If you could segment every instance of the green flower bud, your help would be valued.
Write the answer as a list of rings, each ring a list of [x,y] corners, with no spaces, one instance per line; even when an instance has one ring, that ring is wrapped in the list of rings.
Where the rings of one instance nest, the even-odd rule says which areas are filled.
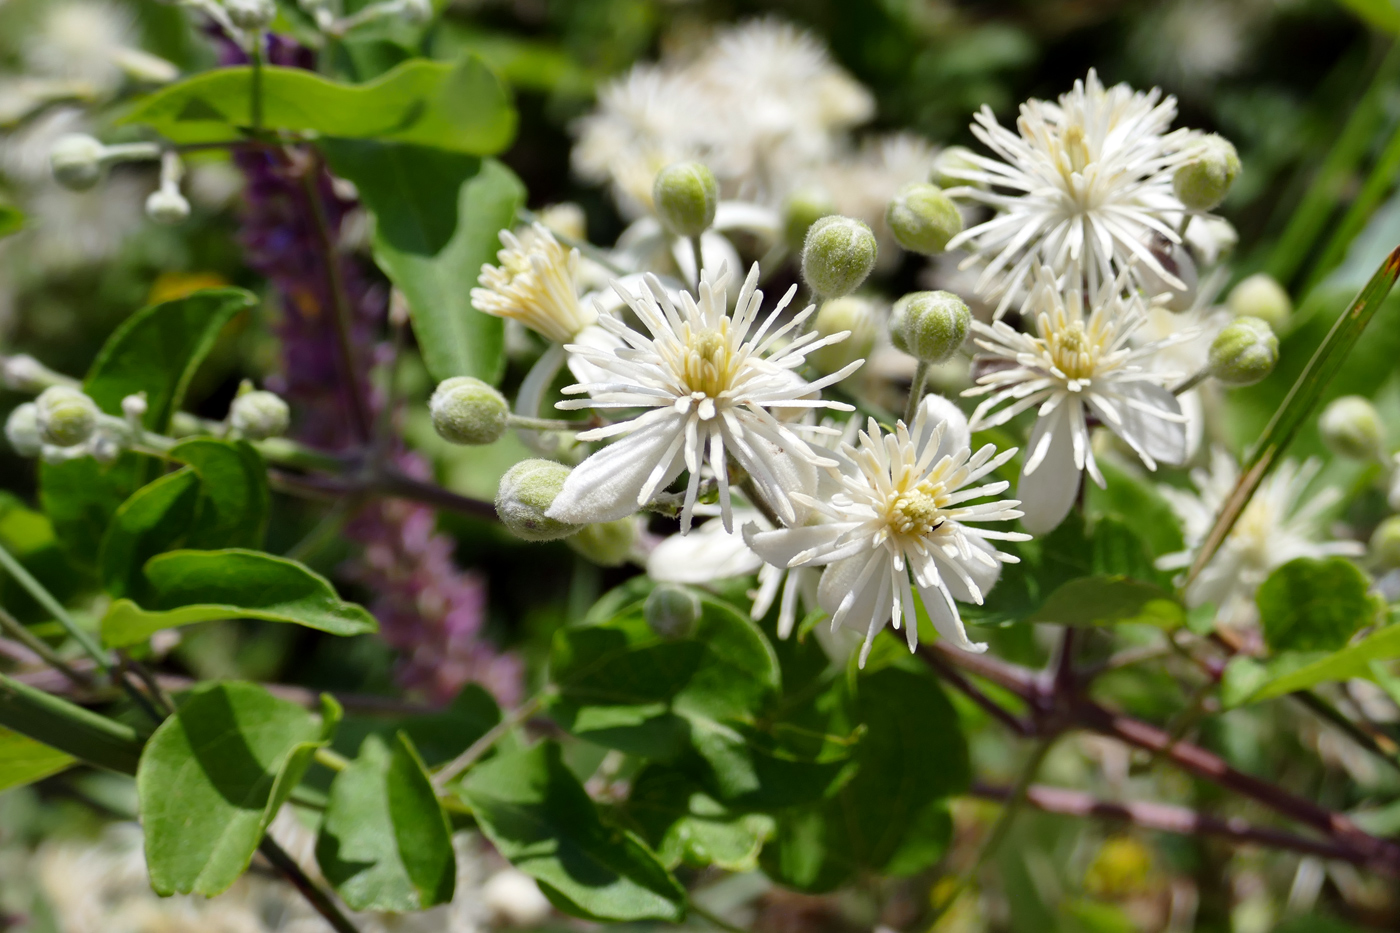
[[[267,391],[252,390],[250,385],[248,391],[241,391],[231,404],[229,414],[229,424],[240,436],[253,440],[259,440],[284,435],[290,424],[290,411],[286,402],[276,394]]]
[[[1378,414],[1369,400],[1361,396],[1354,395],[1336,398],[1326,406],[1319,418],[1319,431],[1324,442],[1330,450],[1339,455],[1365,461],[1382,459],[1384,455],[1383,431]]]
[[[247,31],[256,31],[266,29],[275,18],[277,10],[273,0],[224,0],[224,8],[231,22],[240,29]]]
[[[983,184],[962,179],[949,174],[949,170],[981,171],[971,156],[975,154],[968,148],[960,146],[951,146],[944,149],[935,157],[929,181],[942,189],[960,186],[984,188]]]
[[[190,215],[190,204],[177,188],[163,186],[150,194],[145,203],[145,211],[148,218],[157,223],[169,226],[177,225],[185,221]]]
[[[815,294],[828,298],[840,297],[851,293],[863,283],[875,266],[877,255],[877,242],[869,226],[856,219],[835,215],[822,218],[811,225],[804,243],[801,265],[803,279]]]
[[[452,443],[468,445],[485,445],[496,442],[506,431],[509,413],[507,401],[501,393],[481,380],[471,377],[454,377],[443,381],[434,392],[429,403],[434,427],[439,435]]]
[[[1240,161],[1234,145],[1220,136],[1211,134],[1203,139],[1194,158],[1177,169],[1173,177],[1173,187],[1178,197],[1188,209],[1205,211],[1216,207],[1224,198],[1241,170]]]
[[[56,139],[50,153],[50,164],[55,180],[64,187],[76,191],[86,190],[95,186],[101,177],[106,147],[94,137],[84,134],[68,134]]]
[[[873,349],[878,330],[878,317],[875,303],[863,297],[847,296],[825,301],[812,321],[812,326],[822,339],[848,330],[849,335],[845,340],[818,348],[805,357],[820,374],[827,375],[836,372],[856,361],[867,358]]]
[[[784,204],[784,237],[789,247],[794,250],[800,250],[812,225],[822,218],[836,213],[836,205],[823,189],[809,187],[797,191],[790,195]]]
[[[64,386],[53,386],[41,393],[36,400],[36,422],[44,442],[59,447],[72,447],[83,443],[91,436],[96,427],[100,412],[95,402],[81,391]]]
[[[697,237],[713,224],[719,197],[717,180],[708,167],[698,162],[679,162],[666,167],[657,175],[653,190],[653,199],[657,215],[664,228],[676,236]]]
[[[1278,340],[1266,322],[1258,318],[1243,317],[1235,320],[1220,332],[1210,346],[1207,367],[1212,376],[1228,386],[1247,386],[1262,381],[1272,370],[1278,358]]]
[[[586,525],[566,541],[570,548],[593,563],[605,567],[617,567],[625,563],[632,554],[637,534],[636,522],[630,516],[622,519]]]
[[[516,464],[501,478],[495,501],[497,513],[503,524],[516,536],[530,541],[545,541],[559,539],[578,532],[581,526],[552,519],[545,514],[559,493],[570,472],[569,468],[556,462],[539,459],[529,459]]]
[[[36,405],[32,402],[25,402],[18,406],[10,413],[5,426],[5,436],[12,448],[22,457],[35,457],[42,451],[43,439],[38,425]]]
[[[676,639],[687,637],[701,617],[702,607],[699,598],[691,591],[683,586],[662,582],[656,586],[648,596],[644,604],[644,617],[653,630],[664,637]]]
[[[926,255],[931,255],[943,252],[949,240],[963,230],[962,218],[956,206],[936,185],[925,183],[912,183],[905,186],[888,205],[886,212],[886,222],[899,244],[909,251]]]
[[[926,363],[942,363],[951,358],[964,342],[970,329],[971,313],[967,305],[957,295],[944,291],[927,291],[907,294],[895,304],[890,321],[890,337],[896,348]]]
[[[1239,282],[1230,293],[1227,302],[1229,309],[1238,317],[1255,317],[1266,321],[1273,329],[1278,330],[1286,324],[1292,313],[1292,304],[1288,294],[1278,282],[1266,273],[1256,273]]]
[[[1384,567],[1400,567],[1400,515],[1392,515],[1381,522],[1374,531],[1369,543],[1371,557]]]

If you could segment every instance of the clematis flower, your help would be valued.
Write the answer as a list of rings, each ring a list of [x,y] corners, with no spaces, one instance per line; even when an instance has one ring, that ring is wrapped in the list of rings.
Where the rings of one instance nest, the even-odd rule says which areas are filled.
[[[797,289],[793,285],[771,313],[759,321],[763,293],[757,289],[759,268],[755,263],[745,281],[732,316],[726,313],[727,269],[714,277],[707,270],[700,281],[698,299],[682,291],[677,302],[657,278],[648,275],[646,290],[634,294],[614,285],[650,334],[639,333],[617,318],[600,317],[598,324],[627,345],[611,351],[572,343],[567,350],[606,371],[608,380],[566,387],[565,394],[589,394],[589,398],[558,402],[558,408],[608,410],[649,409],[640,415],[577,435],[583,441],[621,438],[596,452],[574,469],[547,515],[576,524],[615,520],[640,509],[684,471],[690,472],[681,514],[682,534],[691,527],[703,466],[707,463],[717,482],[722,523],[733,530],[727,458],[733,457],[784,523],[797,522],[792,491],[815,488],[819,466],[835,466],[835,461],[816,456],[797,432],[817,430],[780,420],[804,409],[821,408],[850,411],[852,406],[820,398],[820,390],[845,378],[862,364],[861,360],[810,384],[793,373],[811,351],[846,338],[847,332],[821,337],[813,331],[776,348],[816,310],[812,305],[780,327],[773,327]]]
[[[508,230],[502,230],[499,235],[504,248],[496,254],[501,266],[482,265],[480,279],[482,286],[471,290],[472,306],[486,314],[516,320],[555,343],[567,343],[596,320],[596,312],[579,301],[579,253],[577,249],[565,250],[546,227],[536,222],[526,243]]]
[[[976,292],[985,299],[1001,298],[997,313],[1003,313],[1015,295],[1030,287],[1036,267],[1046,264],[1062,277],[1075,265],[1084,271],[1091,291],[1127,272],[1133,279],[1149,269],[1177,290],[1185,286],[1165,269],[1147,246],[1153,233],[1180,243],[1176,225],[1186,210],[1172,188],[1173,172],[1191,158],[1201,136],[1191,129],[1168,130],[1176,114],[1175,99],[1156,90],[1144,94],[1122,84],[1106,89],[1093,70],[1055,103],[1034,99],[1022,104],[1015,133],[1000,125],[986,106],[976,116],[972,132],[1000,158],[994,159],[967,152],[965,165],[949,165],[943,174],[969,183],[948,189],[949,196],[993,207],[997,214],[953,238],[947,248],[969,250],[964,266],[982,265]],[[1139,271],[1129,268],[1135,258]]]
[[[1253,599],[1255,591],[1274,569],[1298,557],[1362,556],[1364,545],[1353,541],[1322,541],[1321,516],[1341,498],[1337,489],[1328,487],[1306,501],[1303,493],[1322,465],[1312,458],[1300,465],[1292,460],[1284,461],[1263,481],[1215,555],[1184,593],[1189,607],[1214,603],[1221,623],[1232,626],[1249,625],[1258,615]],[[1191,476],[1196,492],[1163,485],[1158,488],[1181,520],[1187,549],[1158,559],[1158,568],[1166,570],[1188,568],[1209,532],[1221,507],[1237,484],[1239,470],[1231,454],[1217,446],[1211,450],[1209,469],[1193,469]]]
[[[1132,337],[1146,323],[1147,307],[1137,296],[1123,298],[1124,276],[1099,288],[1087,315],[1081,290],[1062,291],[1051,268],[1042,267],[1029,305],[1037,310],[1035,334],[1021,333],[1003,322],[972,324],[974,340],[992,369],[962,395],[987,396],[972,414],[972,431],[1001,425],[1021,412],[1038,406],[1038,418],[1031,433],[1017,490],[1025,515],[1022,522],[1031,533],[1045,533],[1058,525],[1073,506],[1084,471],[1101,487],[1106,485],[1092,452],[1090,418],[1096,419],[1123,439],[1152,471],[1158,463],[1179,464],[1185,459],[1187,446],[1186,420],[1175,397],[1165,386],[1186,375],[1157,369],[1152,359],[1165,348],[1185,339],[1182,334],[1133,346]]]
[[[1002,563],[1018,561],[989,544],[988,539],[1024,541],[1028,534],[969,527],[969,523],[1013,520],[1021,516],[1015,500],[971,501],[999,495],[1010,485],[1004,481],[974,485],[1014,455],[1015,449],[998,454],[992,444],[970,451],[966,421],[959,416],[935,420],[952,405],[933,396],[921,403],[912,428],[898,421],[893,433],[885,434],[871,418],[856,447],[844,444],[842,451],[850,465],[839,473],[840,492],[821,500],[798,493],[793,497],[825,519],[825,523],[763,532],[754,525],[745,526],[746,541],[765,561],[778,567],[826,566],[817,589],[820,606],[832,615],[832,627],[849,626],[865,632],[860,662],[863,666],[874,638],[887,622],[904,629],[911,652],[918,645],[914,586],[939,634],[963,650],[982,652],[987,646],[969,641],[955,601],[981,603],[999,577]]]

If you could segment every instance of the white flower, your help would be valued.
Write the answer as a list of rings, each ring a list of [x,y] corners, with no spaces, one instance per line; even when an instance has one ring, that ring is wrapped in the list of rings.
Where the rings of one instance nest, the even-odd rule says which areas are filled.
[[[1174,243],[1181,241],[1174,227],[1186,210],[1171,188],[1175,168],[1189,159],[1199,134],[1186,129],[1167,132],[1176,112],[1174,97],[1161,98],[1160,91],[1136,92],[1123,83],[1106,90],[1093,70],[1055,103],[1033,99],[1021,105],[1016,134],[998,124],[987,106],[976,116],[972,130],[1002,161],[968,153],[969,167],[949,166],[944,173],[970,183],[948,190],[952,196],[986,204],[998,212],[992,218],[961,233],[948,244],[949,249],[967,248],[971,254],[966,262],[983,264],[978,290],[985,297],[1002,296],[998,314],[1006,308],[1019,288],[1026,287],[1037,265],[1048,265],[1061,277],[1077,266],[1086,276],[1091,292],[1129,270],[1133,258],[1177,289],[1182,284],[1167,273],[1145,244],[1153,231]]]
[[[1025,512],[1024,527],[1038,535],[1056,527],[1072,507],[1084,470],[1102,487],[1105,483],[1094,458],[1090,435],[1090,417],[1098,420],[1125,441],[1151,470],[1159,461],[1174,465],[1185,460],[1186,445],[1185,419],[1176,400],[1164,386],[1182,375],[1152,369],[1152,357],[1178,338],[1132,346],[1131,339],[1145,321],[1146,309],[1139,297],[1122,298],[1123,281],[1105,283],[1094,298],[1094,309],[1086,317],[1079,288],[1062,294],[1050,269],[1043,267],[1028,304],[1037,310],[1035,335],[1018,332],[1003,322],[973,322],[974,341],[989,354],[993,367],[965,396],[988,395],[972,414],[973,431],[1003,424],[1019,413],[1039,405],[1037,421],[1031,433],[1017,491]]]
[[[28,68],[39,75],[81,82],[93,93],[104,95],[116,91],[126,73],[147,81],[166,82],[178,77],[178,70],[170,63],[137,48],[135,17],[129,9],[103,0],[65,0],[49,5],[38,28],[23,45],[23,57]]]
[[[888,204],[907,183],[928,181],[938,151],[925,139],[912,133],[902,132],[867,139],[854,154],[823,166],[817,173],[822,188],[829,193],[839,214],[861,220],[871,227],[879,242],[879,262],[882,267],[892,268],[903,254],[884,220]]]
[[[1359,556],[1365,552],[1361,543],[1349,541],[1321,542],[1321,516],[1341,498],[1338,490],[1328,487],[1305,503],[1303,493],[1320,468],[1320,462],[1312,458],[1300,466],[1292,460],[1284,461],[1263,481],[1219,549],[1184,593],[1189,606],[1195,607],[1208,603],[1216,605],[1218,618],[1227,625],[1247,624],[1255,618],[1254,592],[1274,569],[1298,557]],[[1198,493],[1167,486],[1158,487],[1182,522],[1187,550],[1159,558],[1162,570],[1189,567],[1238,480],[1238,467],[1229,453],[1218,447],[1212,449],[1209,469],[1194,469],[1190,475]]]
[[[892,434],[884,434],[872,418],[857,447],[842,445],[848,465],[839,474],[841,492],[822,498],[793,494],[825,519],[826,523],[764,532],[751,525],[744,528],[749,545],[772,565],[790,568],[825,565],[817,593],[822,608],[832,614],[832,627],[846,625],[866,633],[859,662],[863,665],[875,636],[891,619],[896,630],[903,624],[911,652],[918,644],[917,619],[910,577],[938,633],[963,650],[982,651],[986,646],[969,642],[954,600],[980,603],[999,577],[1001,564],[1018,560],[995,549],[986,539],[1028,540],[1029,535],[967,527],[969,522],[1006,521],[1021,517],[1013,499],[967,504],[1002,492],[1010,485],[1004,481],[972,486],[1015,454],[1014,449],[997,454],[992,444],[971,453],[966,422],[960,415],[932,423],[952,406],[932,397],[921,404],[911,430],[900,420]]]
[[[483,286],[471,290],[472,305],[483,313],[517,320],[548,339],[561,344],[571,340],[596,319],[596,313],[580,303],[578,295],[579,253],[577,249],[566,250],[543,225],[536,223],[529,231],[529,242],[525,243],[508,230],[502,230],[499,235],[504,248],[496,254],[502,266],[482,265],[480,280]]]
[[[689,531],[704,462],[708,462],[718,485],[722,522],[733,529],[727,458],[733,457],[785,523],[798,520],[790,498],[792,491],[816,487],[816,466],[836,464],[812,454],[797,432],[802,426],[783,423],[770,409],[788,415],[808,408],[852,409],[845,404],[819,399],[820,389],[840,381],[860,366],[861,361],[809,385],[793,373],[809,352],[847,337],[846,332],[822,338],[810,332],[777,349],[778,343],[816,311],[812,305],[779,328],[771,330],[797,289],[794,285],[761,324],[758,320],[763,294],[756,288],[759,269],[755,263],[743,285],[732,317],[726,313],[727,269],[714,279],[707,270],[700,282],[699,300],[681,291],[678,304],[654,275],[647,278],[649,290],[634,294],[615,286],[651,335],[647,336],[610,317],[600,317],[598,324],[628,345],[611,351],[573,344],[566,349],[606,371],[610,381],[574,385],[564,390],[566,394],[588,393],[591,398],[558,402],[559,409],[650,409],[642,415],[578,435],[585,442],[624,435],[575,468],[547,515],[578,524],[619,519],[644,506],[686,469],[690,473],[682,511],[682,533]]]

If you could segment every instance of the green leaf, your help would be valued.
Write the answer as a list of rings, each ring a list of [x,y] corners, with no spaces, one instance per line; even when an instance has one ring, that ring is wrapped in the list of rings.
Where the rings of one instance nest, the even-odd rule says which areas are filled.
[[[235,547],[257,548],[262,545],[269,514],[271,500],[265,464],[257,450],[246,441],[228,441],[211,438],[195,438],[178,443],[169,453],[173,459],[190,465],[201,481],[201,493],[188,547],[200,549]]]
[[[417,911],[451,901],[455,886],[456,868],[450,828],[425,768],[410,740],[400,732],[391,750],[377,735],[366,738],[356,760],[334,778],[316,848],[317,862],[326,877],[352,910]]]
[[[1095,520],[1096,537],[1104,517],[1110,517],[1126,523],[1150,548],[1152,558],[1182,550],[1185,546],[1178,519],[1170,506],[1151,484],[1109,460],[1101,459],[1098,464],[1106,482],[1105,488],[1101,489],[1095,484],[1086,485],[1086,510]]]
[[[507,148],[515,133],[516,115],[505,88],[479,59],[467,56],[455,65],[414,59],[363,85],[342,85],[300,68],[263,67],[263,127],[322,136],[395,141],[477,154],[492,154]],[[251,126],[252,67],[245,66],[208,71],[159,90],[136,104],[123,122],[148,124],[175,143],[236,142],[245,138],[244,129]]]
[[[697,869],[712,865],[726,871],[743,872],[755,870],[763,842],[773,833],[774,823],[771,817],[756,813],[735,813],[706,793],[693,779],[683,772],[666,766],[650,765],[633,782],[626,806],[627,815],[640,827],[642,835],[655,849],[665,866],[672,869],[683,864]]]
[[[89,763],[125,774],[135,774],[142,747],[141,739],[132,727],[87,710],[61,698],[0,675],[0,726],[45,744]]]
[[[75,764],[77,759],[59,750],[16,732],[0,728],[0,791],[28,784],[61,772]]]
[[[484,262],[494,262],[500,230],[511,228],[525,195],[524,186],[508,168],[496,161],[408,146],[330,140],[323,146],[336,173],[353,181],[376,219],[374,253],[378,265],[406,297],[415,333],[426,365],[435,380],[466,375],[496,383],[504,370],[502,319],[475,310],[469,298]]]
[[[1400,34],[1400,7],[1392,0],[1338,0],[1342,4],[1374,28],[1393,34]]]
[[[106,342],[85,379],[83,387],[105,413],[121,416],[121,399],[133,393],[146,392],[148,407],[143,422],[149,431],[165,433],[193,375],[228,322],[240,312],[256,305],[256,297],[240,289],[211,289],[142,309],[121,325]],[[147,458],[128,453],[107,466],[86,457],[60,464],[40,464],[40,499],[58,537],[74,562],[84,569],[96,569],[101,541],[113,514],[122,503],[150,478]]]
[[[1260,484],[1272,469],[1300,429],[1312,416],[1328,385],[1344,365],[1350,352],[1400,276],[1400,247],[1396,247],[1382,263],[1330,330],[1267,425],[1247,458],[1235,487],[1224,502],[1187,575],[1189,583],[1204,568],[1224,541]]]
[[[952,824],[945,804],[946,797],[966,791],[970,774],[968,752],[955,710],[945,697],[934,676],[926,671],[892,666],[861,676],[854,703],[867,730],[854,753],[859,770],[831,799],[815,807],[800,808],[779,815],[776,839],[763,850],[764,872],[781,883],[809,891],[830,891],[844,884],[860,870],[869,870],[888,875],[907,875],[922,870],[940,859],[951,839]]]
[[[331,705],[320,718],[252,683],[227,682],[200,685],[185,696],[177,711],[154,732],[142,754],[136,780],[147,865],[152,886],[159,895],[196,892],[211,897],[223,892],[245,871],[269,824],[305,771],[316,749],[326,744],[337,718]]]
[[[87,584],[70,562],[58,542],[49,518],[41,512],[29,508],[16,497],[0,491],[0,542],[59,602],[65,602]],[[51,616],[14,577],[4,573],[0,578],[0,604],[23,623],[48,620]]]
[[[360,606],[340,600],[331,584],[323,577],[294,561],[260,552],[237,549],[207,551],[172,551],[150,559],[144,569],[151,595],[145,608],[129,599],[115,600],[102,620],[102,636],[107,646],[120,647],[142,642],[161,629],[201,622],[232,618],[248,618],[296,624],[337,635],[355,635],[377,631],[375,619]]]
[[[372,716],[347,716],[338,729],[334,748],[352,756],[370,735],[378,736],[382,743],[393,743],[399,731],[407,735],[428,767],[434,767],[455,758],[500,721],[501,713],[494,697],[478,684],[472,683],[466,685],[449,706],[441,711],[419,715],[398,717]]]
[[[1228,708],[1251,702],[1258,702],[1313,687],[1321,683],[1343,681],[1355,678],[1374,679],[1373,663],[1400,658],[1400,625],[1390,625],[1377,631],[1354,644],[1333,652],[1286,652],[1264,663],[1245,657],[1236,657],[1227,667],[1222,678],[1221,703]]]
[[[1151,584],[1121,576],[1092,576],[1069,581],[1051,593],[1042,606],[1029,617],[1029,621],[1078,626],[1097,626],[1127,624],[1148,624],[1166,628],[1178,627],[1186,622],[1186,609],[1178,599]]]
[[[145,587],[141,569],[149,558],[183,544],[195,517],[201,484],[198,475],[191,469],[183,469],[161,477],[136,491],[117,510],[103,539],[99,554],[99,574],[105,589],[113,597],[136,595]]]
[[[561,759],[559,745],[548,740],[532,748],[496,756],[469,771],[459,791],[472,808],[482,830],[503,856],[536,880],[555,906],[573,915],[589,919],[617,921],[655,920],[679,923],[687,909],[686,892],[636,836],[603,823],[592,800]]]
[[[23,213],[12,205],[0,203],[0,238],[6,237],[23,229],[25,222],[25,217]]]
[[[1271,651],[1328,651],[1342,648],[1358,629],[1375,621],[1380,607],[1368,592],[1370,584],[1365,574],[1346,558],[1334,556],[1321,559],[1299,558],[1280,566],[1261,584],[1255,595],[1265,640]]]

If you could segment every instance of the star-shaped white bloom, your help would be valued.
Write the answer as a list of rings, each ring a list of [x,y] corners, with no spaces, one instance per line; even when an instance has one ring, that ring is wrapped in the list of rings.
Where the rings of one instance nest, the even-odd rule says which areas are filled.
[[[1091,417],[1119,435],[1153,471],[1158,461],[1174,465],[1184,460],[1187,442],[1184,417],[1176,398],[1164,387],[1184,375],[1155,369],[1151,358],[1181,337],[1133,345],[1132,337],[1146,320],[1146,306],[1139,298],[1122,296],[1123,278],[1103,285],[1095,296],[1093,310],[1086,316],[1080,289],[1062,293],[1051,270],[1042,266],[1029,305],[1037,310],[1035,335],[1019,332],[1000,320],[990,326],[973,321],[974,338],[991,370],[965,396],[987,395],[972,415],[972,430],[981,430],[1003,424],[1021,412],[1039,405],[1037,420],[1030,436],[1017,491],[1023,506],[1025,528],[1039,535],[1058,526],[1073,505],[1084,470],[1101,488],[1105,483],[1094,458],[1090,439]]]
[[[1361,556],[1365,549],[1358,541],[1322,541],[1321,516],[1339,500],[1340,492],[1328,487],[1305,502],[1304,491],[1320,469],[1320,462],[1312,458],[1300,466],[1293,460],[1284,461],[1263,481],[1219,549],[1185,591],[1186,602],[1193,607],[1209,603],[1216,605],[1218,620],[1230,626],[1248,625],[1258,615],[1253,600],[1255,591],[1274,569],[1298,557]],[[1237,484],[1239,472],[1233,457],[1219,446],[1212,450],[1209,469],[1196,468],[1190,475],[1198,493],[1164,485],[1157,487],[1181,520],[1187,549],[1158,559],[1160,569],[1177,569],[1189,566],[1214,523],[1221,508]]]
[[[515,319],[550,340],[561,344],[573,339],[596,319],[596,312],[579,302],[579,250],[566,250],[543,224],[535,223],[524,240],[503,229],[499,235],[504,248],[496,254],[502,266],[482,265],[480,277],[482,286],[471,290],[472,305],[479,311],[498,317]]]
[[[968,527],[969,522],[1008,521],[1021,517],[1013,499],[968,503],[1001,493],[1010,485],[1004,481],[973,485],[1014,455],[1014,449],[998,454],[992,444],[971,453],[965,419],[934,420],[939,403],[928,399],[920,407],[911,430],[900,420],[891,434],[884,434],[872,418],[856,447],[842,446],[848,466],[839,473],[841,491],[825,499],[793,494],[827,521],[821,524],[767,531],[748,525],[744,532],[751,547],[766,561],[778,567],[826,566],[818,588],[819,603],[832,617],[833,628],[844,624],[865,632],[860,661],[863,666],[875,636],[891,619],[896,630],[903,624],[911,652],[919,643],[911,578],[938,633],[963,650],[982,651],[986,646],[969,642],[955,600],[980,603],[999,577],[1001,563],[1018,560],[988,545],[987,539],[1028,540],[1029,535]]]
[[[616,318],[600,317],[597,323],[627,345],[610,351],[574,344],[566,349],[606,371],[609,380],[570,386],[565,394],[588,394],[591,398],[558,402],[559,409],[651,409],[641,415],[578,435],[583,442],[623,436],[575,467],[547,514],[553,518],[579,524],[619,519],[645,505],[685,470],[690,472],[681,514],[682,533],[689,531],[704,463],[708,462],[717,484],[724,527],[733,529],[727,458],[733,457],[784,523],[798,521],[791,499],[795,491],[816,489],[816,467],[836,464],[813,453],[796,431],[812,429],[783,420],[813,407],[850,411],[852,406],[820,398],[820,390],[845,378],[862,364],[862,360],[810,384],[793,373],[810,351],[846,339],[847,331],[826,337],[811,332],[779,345],[816,310],[812,305],[775,330],[774,324],[797,290],[793,285],[771,313],[759,321],[763,293],[757,289],[759,269],[755,263],[744,283],[732,316],[726,313],[727,269],[713,278],[707,269],[699,286],[699,300],[681,291],[678,304],[655,276],[647,276],[648,289],[635,295],[614,285],[651,336],[638,332]]]
[[[1201,135],[1187,128],[1167,132],[1177,112],[1174,97],[1162,98],[1159,89],[1144,94],[1122,84],[1106,89],[1093,70],[1055,103],[1034,99],[1022,104],[1015,134],[1000,125],[985,105],[971,131],[996,154],[999,160],[968,153],[969,166],[948,166],[943,172],[970,184],[949,189],[950,196],[988,205],[997,212],[992,218],[961,233],[947,245],[950,250],[962,248],[971,252],[964,265],[982,264],[977,290],[985,299],[1000,297],[999,315],[1017,294],[1029,288],[1034,268],[1046,264],[1062,277],[1075,265],[1084,270],[1091,291],[1128,271],[1132,258],[1176,289],[1183,285],[1163,268],[1147,246],[1154,233],[1174,243],[1181,241],[1175,227],[1186,210],[1171,186],[1175,169],[1192,158]]]

